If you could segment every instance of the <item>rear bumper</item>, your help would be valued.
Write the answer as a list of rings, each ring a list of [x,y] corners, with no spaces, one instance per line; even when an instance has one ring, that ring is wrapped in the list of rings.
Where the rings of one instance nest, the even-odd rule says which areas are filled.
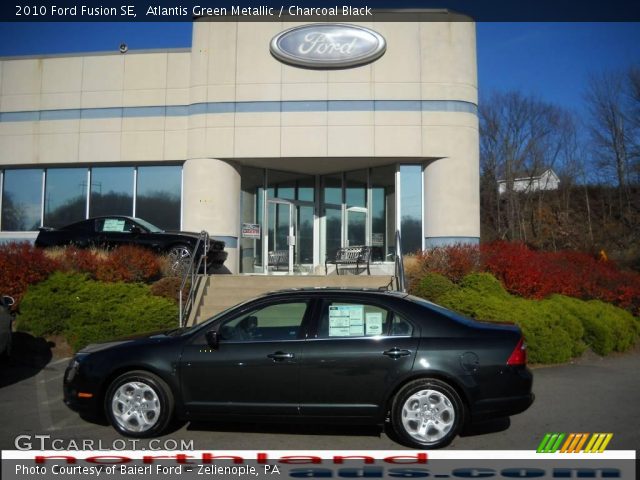
[[[533,392],[528,394],[519,396],[509,397],[493,398],[481,400],[475,403],[471,412],[472,420],[484,420],[494,418],[505,417],[515,415],[521,413],[529,408],[532,404],[535,398]]]

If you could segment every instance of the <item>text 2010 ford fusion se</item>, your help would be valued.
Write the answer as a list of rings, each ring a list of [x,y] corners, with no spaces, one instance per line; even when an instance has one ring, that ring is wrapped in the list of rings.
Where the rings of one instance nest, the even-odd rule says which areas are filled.
[[[399,442],[415,448],[435,448],[447,445],[468,421],[518,414],[533,403],[532,376],[526,365],[526,346],[517,326],[488,324],[473,321],[424,300],[399,292],[329,289],[305,289],[272,293],[234,307],[201,324],[145,337],[92,345],[77,353],[67,368],[64,379],[65,402],[74,410],[105,414],[118,432],[133,437],[158,436],[167,428],[172,418],[186,420],[223,418],[253,421],[275,416],[283,421],[296,419],[381,424],[389,420]]]

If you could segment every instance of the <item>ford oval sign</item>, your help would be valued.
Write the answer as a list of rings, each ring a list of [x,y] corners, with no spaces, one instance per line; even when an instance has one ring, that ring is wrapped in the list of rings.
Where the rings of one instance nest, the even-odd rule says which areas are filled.
[[[338,24],[320,23],[295,27],[282,32],[274,37],[270,44],[270,52],[279,60],[290,65],[320,69],[343,68],[359,66],[373,61],[383,55],[386,49],[385,39],[379,34],[367,28],[348,24]]]

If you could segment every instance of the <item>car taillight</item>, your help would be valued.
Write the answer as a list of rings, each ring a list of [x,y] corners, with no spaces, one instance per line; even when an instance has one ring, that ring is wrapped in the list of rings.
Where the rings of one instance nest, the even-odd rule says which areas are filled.
[[[526,365],[527,361],[526,344],[523,337],[521,337],[507,361],[507,365]]]

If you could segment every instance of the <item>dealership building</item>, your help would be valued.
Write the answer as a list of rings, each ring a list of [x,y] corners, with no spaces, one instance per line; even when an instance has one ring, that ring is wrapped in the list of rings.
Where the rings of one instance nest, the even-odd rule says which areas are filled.
[[[164,229],[203,230],[226,242],[229,255],[226,265],[233,273],[265,273],[269,251],[290,251],[287,273],[313,273],[340,246],[371,245],[374,263],[392,262],[396,230],[401,230],[404,252],[453,243],[479,242],[479,147],[475,23],[442,11],[412,22],[397,22],[390,19],[343,23],[210,21],[195,19],[191,49],[137,51],[114,47],[114,52],[0,58],[0,241],[34,239],[40,226],[59,227],[91,216],[120,214],[140,217]]]

